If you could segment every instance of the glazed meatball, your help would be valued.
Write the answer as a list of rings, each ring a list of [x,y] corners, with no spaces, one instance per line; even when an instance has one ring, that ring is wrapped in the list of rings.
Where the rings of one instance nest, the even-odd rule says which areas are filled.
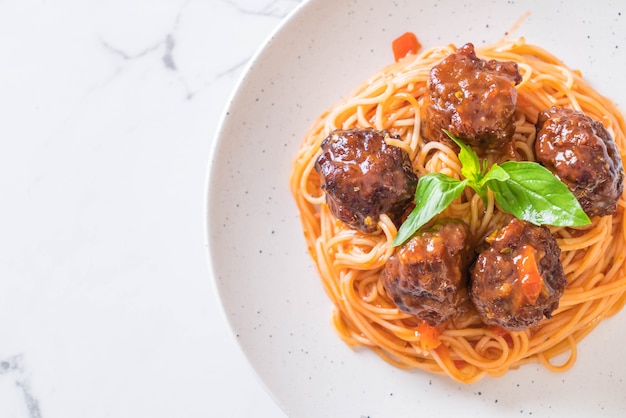
[[[413,203],[418,177],[413,170],[409,156],[403,149],[387,144],[386,139],[391,137],[389,132],[370,129],[355,130],[335,130],[322,142],[321,147],[323,151],[316,161],[315,168],[321,177],[321,186],[326,194],[326,201],[331,212],[340,220],[354,228],[367,233],[376,232],[380,214],[387,214],[397,227],[408,207]]]
[[[490,246],[480,253],[471,271],[470,297],[485,324],[496,325],[509,330],[517,331],[537,325],[545,316],[549,318],[558,305],[567,283],[559,257],[560,249],[554,237],[546,227],[538,226],[513,218],[508,225],[497,231],[488,238]]]
[[[427,86],[428,90],[422,110],[422,122],[421,131],[425,140],[444,142],[451,146],[455,146],[441,130],[446,129],[465,143],[476,148],[480,152],[502,150],[508,144],[512,150],[511,140],[515,130],[514,114],[516,109],[517,91],[515,87],[522,79],[517,63],[492,60],[487,61],[477,58],[473,44],[467,43],[431,69]]]
[[[623,170],[622,161],[613,138],[601,122],[595,121],[580,111],[567,108],[552,107],[539,113],[536,126],[537,132],[535,147],[537,160],[554,173],[559,179],[565,183],[578,200],[583,210],[590,216],[603,216],[613,214],[617,207],[617,202],[623,191]]]
[[[419,233],[405,244],[397,249],[387,262],[382,272],[382,280],[386,291],[401,311],[412,314],[434,326],[440,325],[457,315],[457,310],[467,298],[467,268],[471,260],[472,253],[469,243],[469,229],[465,223],[459,220],[446,219],[437,222],[429,229]]]

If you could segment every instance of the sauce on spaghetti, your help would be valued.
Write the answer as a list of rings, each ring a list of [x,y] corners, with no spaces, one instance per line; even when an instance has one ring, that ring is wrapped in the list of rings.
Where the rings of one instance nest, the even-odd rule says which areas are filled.
[[[582,76],[550,53],[521,39],[474,49],[473,45],[435,47],[410,53],[377,73],[320,116],[305,136],[293,166],[290,185],[300,213],[305,239],[325,290],[334,305],[333,322],[340,337],[350,346],[367,346],[395,366],[448,375],[459,382],[471,383],[487,376],[499,376],[526,363],[539,362],[552,371],[568,370],[577,358],[576,344],[602,320],[618,312],[626,301],[626,233],[622,159],[626,155],[625,122],[613,102],[593,89]],[[406,198],[420,177],[432,172],[458,179],[464,178],[457,146],[438,133],[442,128],[451,130],[476,150],[489,166],[512,160],[538,162],[550,169],[579,199],[602,194],[599,211],[583,207],[591,219],[591,225],[582,227],[535,226],[518,219],[500,209],[490,191],[484,199],[469,188],[401,247],[391,245],[411,206]],[[567,128],[556,128],[553,121],[537,124],[552,107],[589,118],[592,129],[570,141]],[[381,137],[395,158],[363,153],[361,137]],[[360,155],[360,161],[325,160],[331,137],[345,155]],[[362,184],[377,184],[378,190],[363,198]],[[362,183],[357,179],[373,167],[377,175]],[[551,145],[562,150],[561,154],[542,151]],[[555,365],[556,357],[566,352],[565,361]],[[386,159],[393,161],[389,167],[376,165]],[[583,179],[572,182],[567,179],[580,173]],[[557,134],[541,131],[546,124]],[[319,160],[332,169],[324,172]],[[583,195],[575,190],[583,182]],[[577,157],[565,162],[567,154]]]

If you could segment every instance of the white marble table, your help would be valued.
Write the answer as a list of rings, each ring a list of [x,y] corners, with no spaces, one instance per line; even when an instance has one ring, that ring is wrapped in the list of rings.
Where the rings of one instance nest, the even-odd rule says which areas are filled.
[[[152,1],[7,0],[0,3],[0,195],[3,201],[0,231],[0,417],[30,418],[167,417],[274,417],[283,415],[250,369],[226,323],[211,280],[205,250],[203,203],[208,156],[221,112],[247,60],[288,13],[298,5],[300,0],[174,0]]]

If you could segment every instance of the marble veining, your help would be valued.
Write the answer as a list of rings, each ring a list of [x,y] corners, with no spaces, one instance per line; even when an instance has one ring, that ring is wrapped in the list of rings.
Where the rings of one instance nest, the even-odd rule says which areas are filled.
[[[23,354],[12,356],[0,361],[0,379],[7,380],[14,385],[15,389],[23,399],[28,418],[41,418],[42,416],[40,410],[39,403],[33,393],[27,372],[26,372],[23,359]]]
[[[186,11],[192,8],[190,5],[191,1],[183,1],[168,27],[164,28],[164,34],[154,42],[131,50],[126,50],[123,46],[119,46],[108,40],[105,36],[101,35],[100,42],[104,49],[125,61],[134,61],[155,54],[159,56],[163,65],[167,70],[185,72],[176,64],[176,47],[178,34],[181,23],[185,21],[185,13],[194,13]],[[302,0],[249,1],[220,0],[223,5],[237,16],[247,18],[269,20],[277,24],[288,15]],[[207,80],[203,87],[218,82],[221,78],[232,76],[242,70],[244,66],[251,58],[254,47],[248,54],[238,57],[234,63],[231,59],[220,62],[221,66],[220,70]],[[192,98],[198,91],[187,91],[187,99]],[[180,74],[182,84],[188,86],[184,79],[184,74]],[[231,63],[228,67],[222,65]]]
[[[224,317],[209,274],[204,246],[203,203],[207,165],[217,124],[239,75],[262,42],[298,4],[300,0],[174,0],[163,2],[143,0],[100,2],[93,0],[7,0],[0,3],[0,100],[2,151],[0,155],[0,195],[4,201],[0,223],[0,327],[3,331],[0,347],[0,417],[18,418],[280,416],[281,412],[260,385],[240,351]]]

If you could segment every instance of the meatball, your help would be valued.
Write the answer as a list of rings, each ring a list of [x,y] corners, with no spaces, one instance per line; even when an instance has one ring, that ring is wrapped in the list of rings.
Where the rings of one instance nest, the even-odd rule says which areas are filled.
[[[522,79],[517,63],[492,60],[487,61],[477,58],[473,44],[467,43],[431,69],[428,82],[428,91],[422,111],[422,121],[421,132],[426,141],[444,142],[451,146],[456,146],[441,130],[446,128],[456,137],[479,151],[501,151],[508,144],[512,151],[511,139],[515,131],[515,115],[517,96],[516,86]]]
[[[376,232],[380,214],[387,214],[395,224],[399,225],[404,214],[413,201],[418,180],[418,176],[413,170],[409,155],[401,148],[387,144],[386,139],[391,137],[389,132],[370,129],[335,130],[322,142],[321,147],[323,151],[316,161],[315,168],[321,177],[321,186],[326,194],[326,201],[331,212],[340,220],[352,227],[367,233]]]
[[[516,331],[537,325],[545,317],[549,318],[558,305],[567,283],[559,257],[560,249],[554,237],[545,226],[536,226],[513,217],[508,225],[495,232],[488,239],[490,246],[480,253],[471,271],[470,297],[484,323],[499,326],[506,329]]]
[[[594,120],[577,110],[566,108],[552,107],[541,112],[536,123],[537,133],[535,147],[537,160],[554,173],[559,179],[565,183],[578,200],[583,210],[590,216],[603,216],[613,214],[616,210],[618,200],[622,194],[624,173],[621,159],[614,140],[602,123]]]
[[[401,311],[412,314],[434,326],[440,325],[455,316],[459,307],[467,300],[467,284],[468,268],[473,253],[469,244],[469,229],[465,223],[459,220],[445,219],[437,222],[429,229],[419,233],[404,245],[396,250],[387,262],[382,272],[382,279],[385,290]]]

